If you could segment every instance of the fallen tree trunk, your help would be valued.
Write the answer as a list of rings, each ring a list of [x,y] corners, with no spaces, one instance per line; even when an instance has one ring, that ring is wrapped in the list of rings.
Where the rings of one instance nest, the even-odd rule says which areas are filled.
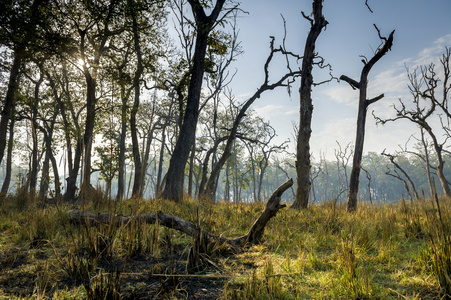
[[[197,238],[202,235],[209,243],[216,242],[227,244],[233,248],[239,250],[246,246],[250,246],[261,242],[265,227],[270,219],[275,216],[280,209],[287,206],[284,204],[280,204],[281,197],[284,192],[293,185],[293,180],[289,179],[275,190],[270,197],[267,202],[265,209],[254,223],[247,234],[240,237],[231,239],[209,233],[203,230],[196,224],[182,219],[176,216],[166,214],[160,211],[156,213],[147,213],[134,216],[112,215],[108,213],[102,213],[94,214],[87,211],[73,210],[69,212],[71,220],[75,222],[87,224],[102,223],[116,223],[125,225],[135,219],[142,223],[153,224],[157,223],[163,226],[177,230],[186,234],[194,238]]]

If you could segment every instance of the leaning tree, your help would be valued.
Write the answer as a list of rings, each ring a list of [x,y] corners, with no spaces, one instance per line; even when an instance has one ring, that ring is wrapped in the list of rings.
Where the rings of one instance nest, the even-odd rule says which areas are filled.
[[[194,19],[196,32],[194,53],[192,57],[192,64],[190,68],[188,94],[184,111],[183,122],[181,125],[180,131],[169,166],[166,177],[166,182],[161,197],[177,201],[181,199],[183,194],[183,185],[185,166],[187,161],[195,139],[195,133],[198,121],[200,100],[202,86],[206,64],[206,57],[209,37],[213,29],[232,12],[236,9],[237,4],[230,8],[224,7],[226,0],[217,0],[208,16],[206,12],[206,5],[198,0],[189,0]]]

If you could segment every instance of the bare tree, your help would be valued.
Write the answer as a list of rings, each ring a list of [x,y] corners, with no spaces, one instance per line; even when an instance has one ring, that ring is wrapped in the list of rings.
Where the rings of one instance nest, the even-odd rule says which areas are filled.
[[[289,58],[299,58],[298,56],[286,50],[284,45],[277,47],[274,46],[275,38],[271,36],[270,47],[270,53],[267,58],[264,67],[264,81],[254,94],[247,100],[242,105],[233,123],[223,152],[217,163],[214,165],[204,191],[200,190],[200,194],[208,198],[212,199],[217,187],[216,183],[222,168],[231,154],[233,145],[238,132],[238,128],[248,109],[263,93],[269,90],[272,90],[278,87],[287,87],[289,88],[294,79],[300,75],[302,71],[296,70],[292,70],[289,63]],[[269,68],[274,56],[279,53],[286,57],[287,61],[287,72],[276,81],[274,83],[270,83]]]
[[[363,150],[367,110],[370,105],[378,101],[384,97],[384,93],[372,99],[367,99],[367,95],[368,75],[372,68],[391,48],[393,44],[393,40],[394,30],[391,32],[388,38],[382,37],[378,28],[374,25],[382,42],[381,46],[378,47],[374,56],[368,61],[366,58],[362,60],[364,66],[361,72],[360,79],[358,82],[344,75],[339,78],[350,84],[353,89],[359,89],[359,100],[357,126],[356,139],[354,151],[353,163],[352,167],[349,187],[347,208],[349,212],[355,211],[357,207],[359,180]]]
[[[338,182],[337,191],[337,200],[339,200],[340,196],[347,190],[348,186],[348,165],[351,158],[353,154],[351,147],[351,143],[347,144],[344,150],[337,140],[336,142],[339,148],[334,150],[334,154],[336,159],[337,169]]]
[[[444,108],[447,108],[447,92],[450,88],[444,88],[444,94],[445,98],[439,106],[436,94],[439,80],[435,71],[435,66],[432,64],[427,67],[420,67],[420,76],[418,73],[418,68],[408,74],[410,83],[409,87],[415,107],[409,110],[401,99],[399,101],[401,107],[393,106],[397,117],[384,120],[375,116],[377,123],[385,124],[387,122],[405,119],[416,124],[420,127],[422,137],[421,141],[425,147],[425,154],[428,154],[425,138],[423,132],[426,131],[431,139],[437,159],[437,173],[445,195],[451,198],[451,190],[444,173],[443,147],[445,142],[440,144],[431,124],[431,117],[433,117],[437,107],[443,105]],[[426,165],[428,173],[428,177],[431,193],[433,193],[434,186],[431,181],[429,171],[430,164],[428,155],[426,157]],[[421,100],[427,100],[425,105],[422,104]],[[447,84],[447,79],[443,82]]]
[[[311,93],[312,86],[314,85],[312,73],[313,67],[315,64],[323,67],[323,60],[315,62],[316,55],[315,50],[316,41],[322,30],[326,27],[328,23],[324,17],[322,11],[323,7],[322,0],[314,0],[312,4],[313,10],[313,19],[302,12],[303,16],[310,22],[311,26],[305,45],[304,54],[302,61],[302,67],[300,93],[300,118],[299,129],[297,139],[296,159],[297,181],[296,196],[292,208],[307,208],[311,186],[310,175],[311,164],[310,159],[310,149],[311,123],[313,108]]]
[[[419,199],[419,196],[415,187],[415,185],[412,179],[411,178],[404,169],[404,168],[401,167],[399,163],[394,160],[399,156],[397,155],[393,155],[385,152],[385,148],[381,155],[388,157],[390,161],[394,166],[395,168],[394,172],[395,174],[390,173],[390,170],[387,171],[386,174],[393,177],[397,178],[402,181],[411,199],[413,199],[412,195],[411,195],[409,186],[408,186],[406,181],[401,177],[397,171],[398,170],[403,174],[409,183],[412,189],[414,196],[415,199]]]

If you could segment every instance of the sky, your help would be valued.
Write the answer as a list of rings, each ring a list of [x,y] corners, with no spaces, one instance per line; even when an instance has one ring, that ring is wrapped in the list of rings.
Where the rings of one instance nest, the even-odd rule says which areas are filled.
[[[404,145],[412,133],[418,133],[418,129],[406,121],[400,121],[376,126],[375,121],[371,114],[373,110],[377,116],[386,117],[394,115],[392,105],[400,98],[407,102],[412,100],[409,94],[406,67],[413,68],[418,65],[427,65],[433,62],[437,63],[446,46],[451,47],[451,0],[368,0],[373,13],[368,10],[364,0],[325,0],[323,12],[329,24],[324,32],[318,38],[316,50],[333,67],[333,76],[338,77],[344,74],[358,81],[363,66],[361,54],[370,59],[380,44],[378,36],[373,24],[377,25],[383,36],[388,36],[391,31],[395,30],[394,43],[391,51],[374,66],[369,76],[368,97],[373,98],[384,92],[383,99],[369,107],[366,129],[364,153],[371,151],[381,153],[385,148],[389,153],[399,149],[398,145]],[[287,29],[286,45],[288,50],[302,54],[306,37],[310,28],[309,22],[302,17],[301,11],[311,14],[312,0],[243,0],[241,7],[247,14],[242,13],[238,20],[239,36],[244,53],[238,57],[233,67],[238,71],[231,87],[236,97],[244,101],[261,85],[263,78],[263,66],[269,51],[269,36],[276,37],[276,45],[283,40],[283,23],[281,15],[285,18]],[[314,88],[312,97],[314,106],[312,126],[311,152],[315,160],[321,156],[334,160],[334,151],[337,147],[337,140],[343,148],[349,143],[353,144],[355,137],[358,97],[358,91],[354,91],[347,83],[334,81]],[[295,148],[293,137],[293,122],[299,122],[299,82],[295,82],[291,98],[285,88],[267,92],[253,104],[252,108],[261,116],[270,121],[278,134],[277,143],[291,139],[291,151]],[[315,82],[327,79],[328,72],[315,70],[314,75]],[[284,71],[283,61],[273,66],[273,74],[279,74]]]

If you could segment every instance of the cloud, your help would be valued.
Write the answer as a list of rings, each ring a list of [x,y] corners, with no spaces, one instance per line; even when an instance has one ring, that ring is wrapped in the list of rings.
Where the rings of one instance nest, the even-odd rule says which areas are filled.
[[[326,88],[323,92],[325,96],[338,103],[347,105],[353,107],[358,107],[358,91],[352,89],[346,82],[342,81],[341,80],[341,84]]]
[[[277,116],[287,116],[298,115],[299,113],[300,112],[296,109],[291,108],[286,106],[287,105],[276,105],[271,104],[261,107],[256,107],[253,109],[257,115],[265,119],[270,119]]]
[[[450,46],[451,42],[451,33],[440,38],[433,42],[432,46],[426,48],[419,52],[418,56],[414,59],[412,61],[413,65],[428,65],[432,63],[437,63],[446,46]]]
[[[345,118],[343,119],[339,119],[326,123],[322,130],[318,132],[313,131],[312,136],[311,143],[312,153],[316,156],[319,152],[326,153],[327,159],[333,159],[333,149],[337,148],[337,141],[342,145],[346,145],[353,142],[355,138],[356,124],[356,118]]]

